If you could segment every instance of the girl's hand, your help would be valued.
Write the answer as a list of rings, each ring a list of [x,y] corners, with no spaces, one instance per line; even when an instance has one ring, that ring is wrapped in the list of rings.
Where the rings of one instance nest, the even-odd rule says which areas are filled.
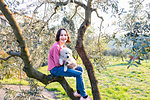
[[[67,67],[72,68],[76,67],[78,65],[75,63],[69,63],[67,66]]]

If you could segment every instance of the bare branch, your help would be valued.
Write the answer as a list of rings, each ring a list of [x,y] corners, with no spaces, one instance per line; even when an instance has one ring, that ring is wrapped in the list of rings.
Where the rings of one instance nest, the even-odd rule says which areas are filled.
[[[98,18],[100,18],[102,20],[100,24],[100,32],[98,38],[98,46],[100,43],[100,38],[101,32],[102,24],[104,20],[102,16],[99,16],[97,9],[91,9],[96,12]],[[100,51],[100,46],[99,49]]]
[[[71,21],[72,19],[76,14],[77,12],[77,8],[80,6],[78,4],[75,8],[75,11],[73,15],[70,19]]]
[[[54,2],[54,1],[47,1],[48,3],[53,3],[53,4],[56,4],[55,11],[57,13],[57,10],[59,8],[59,6],[64,6],[71,2],[71,3],[74,3],[77,4],[74,15],[70,19],[71,20],[75,16],[76,13],[84,20],[84,18],[77,12],[77,9],[80,6],[83,7],[85,10],[88,7],[84,3],[74,0],[72,1],[72,0],[68,0],[64,2]],[[46,24],[46,26],[51,17],[47,20],[47,22],[43,25],[42,30],[40,31],[41,32]],[[53,16],[54,13],[51,16]],[[56,8],[57,8],[57,9]]]
[[[99,16],[98,11],[97,13],[97,9],[92,9],[92,11],[95,11],[97,15],[97,17],[101,19],[103,23],[104,20],[102,16]]]
[[[75,8],[75,11],[73,15],[69,20],[67,27],[69,26],[70,22],[74,16],[75,16],[77,12],[77,8],[80,6],[78,4]]]
[[[84,8],[85,10],[87,6],[83,3],[78,1],[74,0],[74,3]]]
[[[35,8],[33,12],[32,17],[33,18],[39,7],[40,8],[44,3],[43,1],[40,5]],[[33,19],[31,19],[29,26],[31,25]],[[27,27],[27,29],[28,29],[28,28]]]
[[[50,17],[41,28],[41,29],[39,33],[41,33],[44,28],[48,23],[52,17],[56,14],[59,6],[57,6],[54,8],[54,12]]]
[[[78,12],[76,13],[84,20],[86,18],[82,17],[83,16],[78,13]]]
[[[16,52],[11,50],[6,53],[9,55],[11,55],[6,58],[1,58],[0,56],[0,60],[2,60],[6,61],[10,58],[16,56],[21,57],[21,53],[20,52]]]
[[[6,58],[1,58],[0,56],[0,60],[2,60],[6,61],[10,58],[14,56],[9,56]]]
[[[68,4],[69,3],[70,3],[69,1],[71,0],[68,0],[64,2],[60,2],[48,1],[48,3],[52,3],[58,5],[64,6]],[[74,3],[84,8],[85,10],[87,6],[83,3],[79,1],[75,0],[73,1],[70,2],[72,3]]]
[[[9,51],[6,53],[12,56],[16,56],[21,57],[21,52],[18,52],[10,50],[11,51]]]
[[[55,2],[50,0],[49,2],[48,0],[48,3],[52,3],[58,5],[64,6],[68,4],[69,2],[69,0],[68,0],[64,2],[59,1],[61,2]]]
[[[100,49],[99,44],[100,46],[100,40],[101,32],[102,24],[104,20],[102,16],[99,16],[97,9],[92,9],[92,11],[95,11],[97,15],[97,17],[101,19],[102,20],[100,24],[100,30],[98,38],[98,45],[100,51]]]

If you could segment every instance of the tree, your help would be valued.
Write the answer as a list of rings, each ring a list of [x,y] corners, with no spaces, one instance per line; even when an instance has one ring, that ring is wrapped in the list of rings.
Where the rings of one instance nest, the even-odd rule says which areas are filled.
[[[128,68],[132,65],[136,66],[137,68],[137,64],[141,64],[140,61],[142,57],[149,54],[150,50],[150,20],[149,22],[150,17],[148,16],[150,16],[148,8],[145,10],[146,7],[144,7],[144,0],[134,0],[129,2],[131,10],[130,8],[129,12],[125,14],[127,15],[120,16],[119,24],[121,29],[121,30],[125,30],[126,34],[124,35],[124,39],[122,39],[122,43],[120,40],[120,44],[124,44],[124,46],[129,48],[130,52],[130,56],[132,56],[130,60],[128,62],[129,65]],[[138,58],[140,59],[138,61],[134,61]]]

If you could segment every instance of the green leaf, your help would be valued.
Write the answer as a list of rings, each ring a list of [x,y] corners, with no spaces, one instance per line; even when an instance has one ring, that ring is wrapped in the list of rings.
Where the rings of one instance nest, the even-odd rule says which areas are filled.
[[[142,54],[147,54],[147,52],[146,52],[144,47],[142,45]]]
[[[128,62],[127,65],[131,63],[132,60],[127,61],[129,60],[125,60]]]
[[[137,61],[135,61],[136,63],[141,65],[141,62]]]
[[[132,65],[130,65],[126,68],[129,69],[129,67]]]
[[[138,65],[134,64],[133,65],[137,67],[138,67]]]

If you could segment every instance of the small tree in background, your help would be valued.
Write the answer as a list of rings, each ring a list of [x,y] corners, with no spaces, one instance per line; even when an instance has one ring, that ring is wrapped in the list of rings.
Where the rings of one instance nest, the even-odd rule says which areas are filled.
[[[120,18],[119,25],[122,30],[125,30],[125,33],[123,38],[119,40],[120,39],[116,39],[121,46],[124,45],[127,49],[128,47],[130,51],[128,52],[131,57],[131,58],[128,62],[129,65],[128,68],[132,65],[136,66],[137,68],[137,64],[141,64],[140,61],[145,55],[149,55],[150,51],[150,17],[149,6],[146,11],[145,8],[143,4],[144,0],[134,0],[129,2],[131,10],[130,9],[128,13],[126,13],[126,15],[118,17]],[[139,58],[137,62],[136,59],[138,58]]]

